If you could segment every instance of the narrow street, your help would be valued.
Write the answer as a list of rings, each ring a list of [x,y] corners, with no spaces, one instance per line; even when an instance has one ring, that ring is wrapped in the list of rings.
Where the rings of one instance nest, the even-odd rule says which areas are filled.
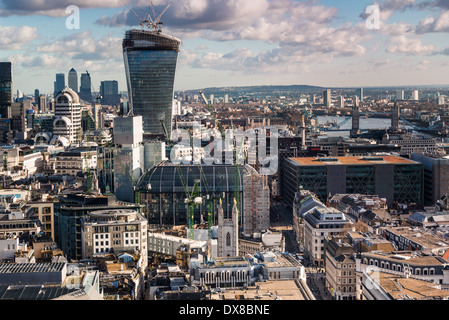
[[[285,238],[285,251],[292,253],[299,253],[300,250],[295,238],[292,225],[293,225],[293,216],[290,208],[285,208],[284,204],[275,202],[271,204],[271,209],[270,218],[272,227],[282,232]],[[302,262],[306,268],[307,280],[307,284],[315,296],[316,300],[332,300],[330,293],[325,288],[325,269],[313,267],[309,261],[305,260]]]

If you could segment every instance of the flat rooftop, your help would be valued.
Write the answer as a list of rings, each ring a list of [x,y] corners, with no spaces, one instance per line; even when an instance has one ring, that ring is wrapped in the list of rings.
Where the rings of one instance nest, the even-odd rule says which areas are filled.
[[[419,164],[418,162],[412,161],[405,158],[394,156],[378,156],[374,157],[333,157],[319,158],[315,157],[293,158],[288,158],[295,163],[302,166],[317,166],[340,165],[365,165],[388,164]]]
[[[275,300],[277,296],[282,300],[306,300],[294,280],[280,280],[276,281],[256,282],[257,287],[250,287],[246,289],[226,289],[226,292],[219,294],[211,294],[211,300],[219,300],[222,294],[225,300],[262,300],[260,301]]]
[[[413,230],[413,228],[403,227],[398,227],[392,228],[385,229],[397,235],[401,236],[421,245],[423,248],[432,250],[433,249],[445,249],[449,247],[448,241],[437,235],[421,230]]]
[[[449,299],[449,291],[435,288],[435,284],[424,281],[411,278],[405,278],[385,273],[379,272],[379,283],[385,291],[391,295],[396,300],[421,300],[444,299]]]

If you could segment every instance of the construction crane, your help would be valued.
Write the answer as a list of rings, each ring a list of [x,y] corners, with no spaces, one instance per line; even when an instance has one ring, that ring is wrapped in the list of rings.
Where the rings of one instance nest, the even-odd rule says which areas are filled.
[[[144,18],[141,18],[133,9],[128,6],[124,0],[122,0],[122,3],[138,18],[140,22],[140,26],[141,26],[143,30],[146,26],[147,27],[154,30],[152,31],[160,32],[161,30],[161,25],[163,24],[161,21],[162,16],[168,9],[172,4],[174,2],[170,2],[158,16],[157,15],[153,4],[151,0],[150,5],[153,13],[153,17],[148,13],[145,14]]]
[[[180,180],[186,195],[185,201],[187,210],[187,237],[192,240],[194,236],[193,227],[194,229],[194,217],[195,207],[201,205],[203,201],[203,198],[199,196],[199,188],[200,180],[196,179],[193,187],[190,193],[183,174],[179,162],[176,166]],[[170,147],[174,146],[173,145],[166,126],[164,119],[160,119],[163,128]]]
[[[216,187],[215,190],[211,192],[209,192],[209,188],[208,184],[207,179],[201,166],[199,166],[200,173],[203,180],[203,184],[205,188],[206,193],[207,213],[208,238],[209,240],[212,239],[212,227],[214,223],[214,202],[217,200],[221,200],[222,197],[217,193],[218,188],[224,178],[222,175],[216,184],[215,183]]]
[[[234,176],[234,200],[235,200],[238,213],[239,221],[241,220],[240,199],[240,170],[238,161],[237,146],[235,148],[233,143],[233,154]],[[205,103],[207,108],[210,110],[211,114],[214,118],[216,127],[218,127],[223,139],[225,139],[225,132],[223,127],[220,122],[217,118],[215,112],[213,108],[209,103],[205,95],[202,91],[198,91]],[[244,140],[242,137],[242,142],[239,148],[243,147]],[[235,129],[234,128],[232,121],[231,122],[231,129]]]

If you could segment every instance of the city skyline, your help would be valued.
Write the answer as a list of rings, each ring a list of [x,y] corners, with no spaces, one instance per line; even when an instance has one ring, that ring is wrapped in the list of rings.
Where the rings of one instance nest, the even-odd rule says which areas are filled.
[[[192,1],[176,0],[162,17],[164,32],[181,39],[183,43],[176,74],[175,91],[211,87],[300,84],[327,87],[352,87],[446,85],[449,49],[443,40],[449,30],[449,4],[440,0],[384,0],[377,2],[367,1],[329,1],[257,0],[249,3],[238,1]],[[0,5],[1,60],[13,62],[14,92],[32,93],[37,87],[43,94],[52,92],[55,73],[68,73],[72,67],[80,74],[88,70],[92,75],[93,86],[97,90],[103,80],[118,80],[120,91],[127,91],[121,43],[126,31],[134,27],[140,30],[139,21],[132,11],[143,18],[150,11],[148,0],[122,1],[118,0],[100,1],[46,1],[45,6],[36,1],[15,1],[1,0]],[[71,5],[79,7],[79,29],[69,29],[66,24],[72,13],[65,10]],[[378,4],[380,15],[379,28],[369,28],[367,22],[376,17],[366,12],[366,7]],[[162,11],[169,1],[154,1],[157,14]]]

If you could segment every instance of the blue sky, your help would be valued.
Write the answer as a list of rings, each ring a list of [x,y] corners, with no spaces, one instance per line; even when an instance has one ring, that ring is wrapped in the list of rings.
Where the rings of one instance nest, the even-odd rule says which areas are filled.
[[[175,86],[177,90],[221,86],[307,84],[332,87],[341,86],[362,87],[392,85],[397,86],[448,84],[449,58],[449,0],[310,0],[306,1],[282,0],[174,0],[163,17],[164,31],[181,39],[183,43],[180,55]],[[128,7],[120,0],[0,0],[0,61],[13,61],[14,71],[14,89],[32,94],[37,87],[43,94],[52,92],[55,73],[67,73],[73,67],[80,73],[89,70],[96,90],[103,80],[119,80],[120,90],[126,90],[121,45],[121,40],[126,30],[138,26],[138,20],[128,8],[143,16],[151,0],[125,0]],[[366,27],[365,7],[377,4],[380,14],[379,29],[373,30]],[[66,21],[69,15],[66,11],[68,5],[76,5],[80,10],[80,29],[66,29]],[[157,12],[161,12],[169,0],[153,0]]]

